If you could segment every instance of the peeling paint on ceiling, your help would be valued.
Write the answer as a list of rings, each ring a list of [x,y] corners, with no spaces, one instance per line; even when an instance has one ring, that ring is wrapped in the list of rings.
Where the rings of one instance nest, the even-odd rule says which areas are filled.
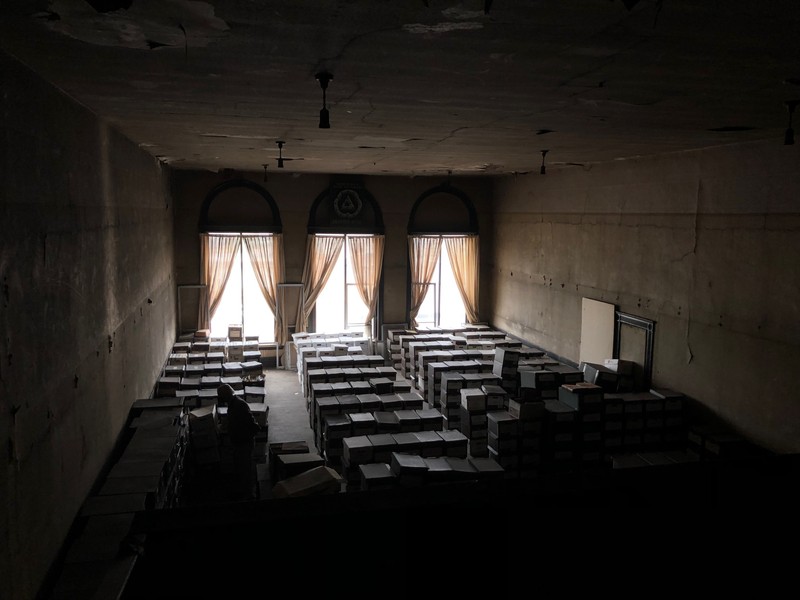
[[[184,0],[133,0],[130,8],[100,13],[83,0],[51,0],[45,22],[47,27],[62,34],[90,44],[142,49],[153,49],[164,46],[193,47],[204,47],[230,29],[225,22],[214,15],[214,6],[207,2]]]

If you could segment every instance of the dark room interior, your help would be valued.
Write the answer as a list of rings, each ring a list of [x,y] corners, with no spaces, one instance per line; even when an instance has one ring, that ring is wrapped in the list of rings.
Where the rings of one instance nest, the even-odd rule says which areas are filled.
[[[10,600],[78,598],[249,597],[270,593],[404,596],[531,594],[538,576],[551,590],[583,576],[624,592],[657,564],[666,590],[685,594],[696,578],[717,580],[718,591],[734,591],[737,568],[757,564],[781,571],[774,535],[794,540],[800,434],[800,397],[794,374],[800,359],[800,157],[794,134],[800,115],[800,5],[796,1],[580,0],[304,0],[263,2],[228,0],[7,0],[0,8],[0,437],[6,450],[0,485],[0,599]],[[211,465],[229,465],[231,448],[217,386],[227,375],[261,422],[255,443],[250,499],[231,498],[231,470]],[[409,451],[400,451],[402,419],[408,410],[438,419]],[[248,284],[269,313],[265,333],[256,335],[244,299]],[[369,431],[370,461],[359,458],[359,431]],[[559,446],[565,420],[575,423],[569,448]],[[230,300],[244,318],[220,323]],[[201,428],[212,422],[213,442],[201,448]],[[143,469],[159,467],[156,486]],[[411,456],[425,465],[417,481]],[[364,409],[346,409],[354,396]]]

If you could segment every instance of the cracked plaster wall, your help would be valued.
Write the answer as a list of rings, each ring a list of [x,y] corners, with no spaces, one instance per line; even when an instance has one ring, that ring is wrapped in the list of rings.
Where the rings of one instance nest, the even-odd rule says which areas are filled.
[[[494,245],[489,256],[489,320],[497,327],[576,363],[579,359],[582,297],[614,303],[619,310],[656,321],[653,384],[682,391],[707,412],[761,445],[778,452],[800,452],[800,399],[792,375],[800,358],[800,182],[798,146],[783,146],[779,140],[569,169],[549,169],[547,175],[530,175],[498,180],[494,193]]]
[[[161,165],[92,114],[8,58],[0,54],[0,74],[4,83],[0,106],[0,284],[0,433],[4,458],[0,478],[0,597],[9,600],[36,597],[83,503],[100,474],[126,422],[132,401],[148,396],[175,339],[175,301],[172,254],[172,210]]]

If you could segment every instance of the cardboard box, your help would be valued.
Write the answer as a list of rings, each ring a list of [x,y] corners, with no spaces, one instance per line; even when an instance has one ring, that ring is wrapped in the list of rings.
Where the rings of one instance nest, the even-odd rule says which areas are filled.
[[[461,390],[461,406],[469,412],[485,412],[487,403],[486,399],[486,395],[480,388],[465,388]]]
[[[324,436],[329,440],[340,439],[352,436],[352,424],[348,416],[343,414],[330,414],[325,416],[322,422],[322,431]]]
[[[424,458],[427,468],[425,479],[425,483],[440,483],[454,480],[453,479],[453,470],[446,457],[431,457],[427,458]]]
[[[406,454],[398,452],[392,452],[391,457],[390,466],[391,470],[397,477],[399,484],[405,486],[413,486],[420,485],[424,483],[428,467],[423,457],[415,454]]]
[[[521,421],[532,421],[544,419],[545,414],[545,405],[544,401],[521,402],[509,398],[507,411],[514,417]]]
[[[274,472],[276,481],[280,481],[294,476],[314,468],[324,465],[324,459],[316,452],[295,453],[287,453],[276,455],[276,463]]]
[[[351,421],[351,429],[354,436],[358,436],[375,434],[377,430],[377,423],[373,413],[369,412],[359,412],[355,413],[349,413],[348,415]]]
[[[476,475],[478,479],[500,479],[504,477],[505,469],[494,458],[488,457],[471,457],[468,459],[470,463],[475,469]]]
[[[509,437],[516,438],[519,434],[519,420],[507,411],[494,411],[487,414],[488,420],[488,431],[496,436],[504,438]]]
[[[579,411],[592,411],[601,412],[604,395],[604,391],[602,387],[596,384],[584,382],[575,384],[564,384],[559,387],[559,393],[558,400],[574,408]]]
[[[455,480],[474,480],[478,478],[477,468],[472,464],[468,458],[448,457],[446,459],[452,470],[452,478]]]
[[[278,482],[272,489],[272,498],[284,498],[324,494],[340,493],[343,479],[333,468],[322,465],[307,470],[301,473]]]
[[[389,489],[397,485],[396,476],[392,471],[389,464],[384,462],[377,462],[375,463],[362,464],[358,466],[361,483],[361,490],[365,491],[369,490],[384,489]]]
[[[376,411],[373,414],[376,424],[376,433],[395,433],[400,431],[400,423],[398,418],[394,411],[384,410]]]
[[[439,435],[437,431],[417,431],[412,433],[420,441],[419,454],[423,457],[430,457],[443,456],[445,455],[443,438]]]
[[[392,434],[396,444],[398,452],[412,454],[418,454],[421,447],[421,441],[411,432],[401,432]]]
[[[523,370],[519,371],[520,383],[520,388],[531,388],[539,390],[546,389],[555,389],[559,386],[558,373],[549,370],[542,369],[538,370]]]
[[[423,409],[418,409],[415,411],[421,419],[422,430],[434,431],[443,429],[443,415],[437,408],[425,408]]]
[[[343,458],[349,465],[356,465],[366,463],[373,462],[373,447],[367,435],[361,435],[348,437],[343,439]]]
[[[388,463],[391,459],[391,453],[397,451],[397,445],[393,436],[388,433],[382,433],[367,436],[373,448],[373,461],[379,463]]]
[[[195,409],[189,412],[188,418],[189,430],[192,435],[199,434],[218,434],[218,424],[217,405],[213,405]]]

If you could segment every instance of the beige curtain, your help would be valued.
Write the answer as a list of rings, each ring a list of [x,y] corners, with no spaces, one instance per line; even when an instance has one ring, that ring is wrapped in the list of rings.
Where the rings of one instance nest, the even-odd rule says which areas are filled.
[[[277,301],[277,285],[284,282],[285,272],[282,234],[273,234],[271,235],[247,235],[243,237],[258,284],[267,303],[275,318],[275,341],[282,345],[286,343],[287,333],[283,317],[276,309]]]
[[[409,236],[408,240],[409,250],[409,261],[411,276],[411,299],[409,317],[411,327],[417,327],[416,317],[428,291],[439,256],[441,248],[441,236]]]
[[[200,308],[198,318],[198,329],[210,329],[210,321],[217,309],[224,289],[230,275],[234,259],[239,249],[241,241],[239,236],[213,235],[202,233],[201,238],[201,283],[206,285],[207,293],[205,297],[201,297]]]
[[[359,295],[368,308],[368,312],[364,326],[366,337],[373,337],[370,327],[376,308],[378,296],[378,289],[381,275],[385,241],[384,235],[372,235],[370,236],[352,236],[348,238],[349,254]]]
[[[296,333],[307,331],[308,320],[315,304],[316,300],[329,278],[344,244],[344,236],[319,236],[311,234],[307,238],[306,254],[302,280],[304,285],[305,299],[303,306],[299,307],[296,325]]]
[[[479,263],[479,240],[478,235],[471,236],[445,237],[444,241],[455,278],[464,306],[468,323],[478,323]]]

